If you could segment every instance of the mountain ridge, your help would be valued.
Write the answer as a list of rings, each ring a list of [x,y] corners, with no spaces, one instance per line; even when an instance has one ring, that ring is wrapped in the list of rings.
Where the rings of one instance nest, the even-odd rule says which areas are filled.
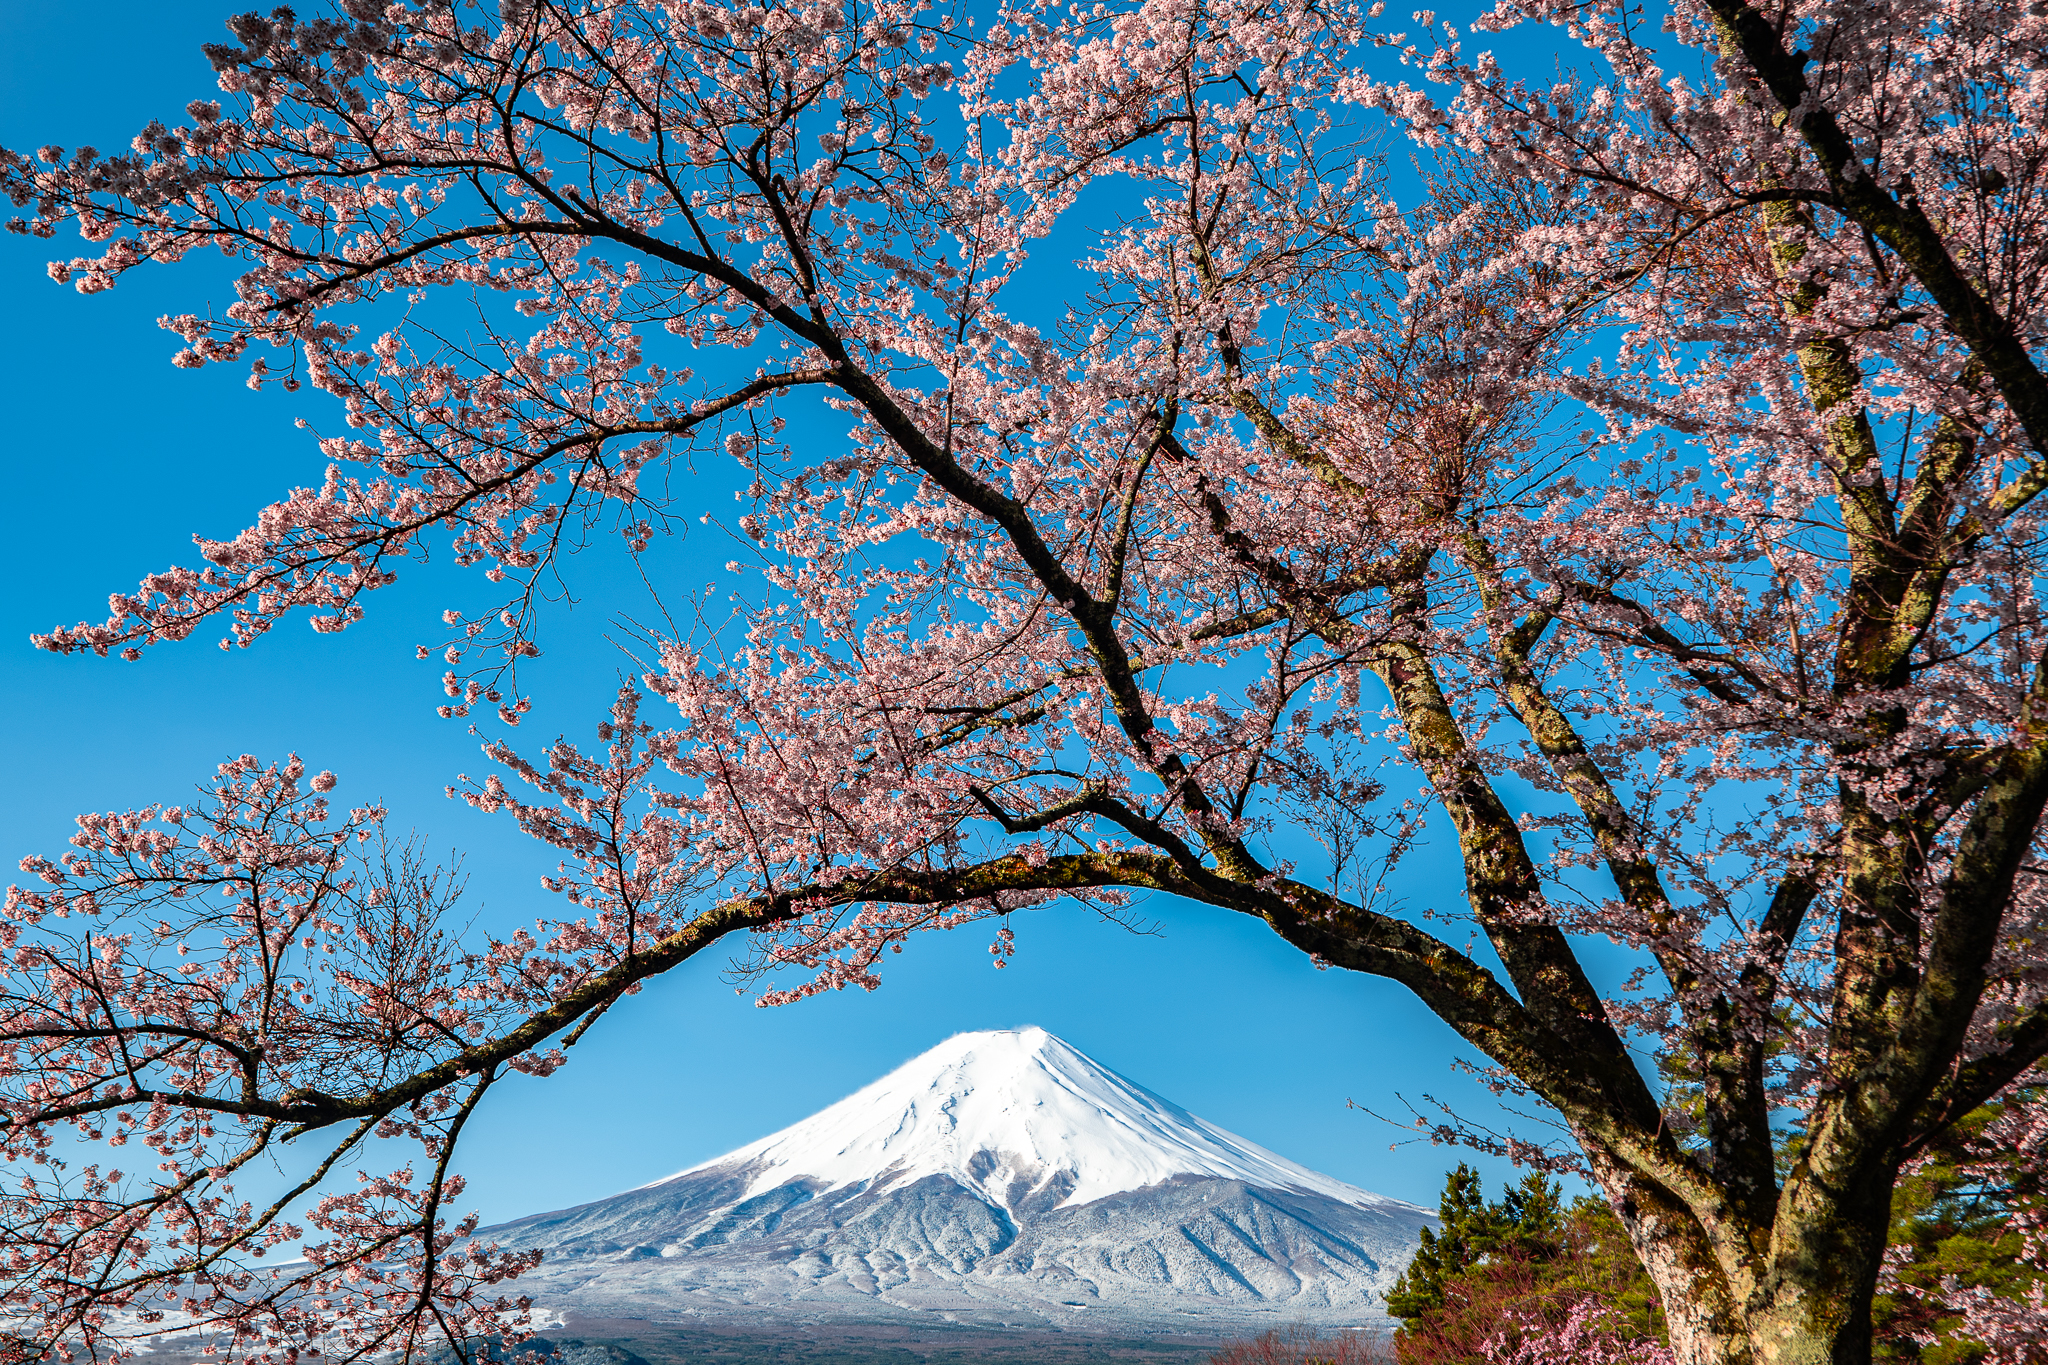
[[[1313,1171],[1220,1128],[1099,1064],[1039,1027],[958,1034],[808,1119],[663,1179],[603,1200],[512,1221],[479,1234],[507,1247],[542,1247],[543,1267],[520,1281],[545,1308],[656,1320],[930,1321],[1106,1331],[1231,1329],[1263,1323],[1385,1323],[1379,1300],[1434,1214]]]

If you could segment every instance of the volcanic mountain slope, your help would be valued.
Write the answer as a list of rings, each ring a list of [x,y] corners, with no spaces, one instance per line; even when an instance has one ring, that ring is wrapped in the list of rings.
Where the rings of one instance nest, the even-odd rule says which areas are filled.
[[[509,1247],[543,1247],[544,1265],[519,1282],[543,1307],[577,1314],[662,1320],[927,1321],[1112,1330],[1234,1330],[1263,1323],[1382,1323],[1380,1296],[1406,1263],[1431,1212],[1320,1175],[1216,1127],[1106,1069],[1040,1028],[959,1034],[808,1120],[666,1180],[607,1199],[502,1225],[480,1235]]]

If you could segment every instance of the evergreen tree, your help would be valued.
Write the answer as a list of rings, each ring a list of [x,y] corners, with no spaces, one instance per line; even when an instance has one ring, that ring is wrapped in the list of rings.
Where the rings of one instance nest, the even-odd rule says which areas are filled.
[[[1398,1319],[1411,1320],[1443,1308],[1445,1284],[1474,1265],[1494,1237],[1494,1225],[1478,1173],[1462,1162],[1447,1177],[1439,1208],[1440,1230],[1421,1229],[1419,1248],[1403,1274],[1386,1296],[1387,1312]]]
[[[1479,1174],[1462,1162],[1448,1176],[1440,1204],[1440,1229],[1422,1229],[1417,1254],[1385,1298],[1388,1314],[1408,1321],[1443,1309],[1446,1288],[1490,1258],[1552,1260],[1559,1254],[1566,1223],[1559,1187],[1539,1172],[1530,1172],[1499,1201],[1487,1202]]]
[[[1559,1320],[1589,1297],[1610,1308],[1622,1335],[1628,1339],[1664,1342],[1664,1320],[1655,1287],[1637,1260],[1620,1222],[1602,1200],[1581,1197],[1566,1208],[1560,1187],[1540,1173],[1530,1172],[1495,1201],[1487,1201],[1478,1174],[1462,1163],[1448,1175],[1440,1206],[1440,1229],[1423,1231],[1417,1256],[1385,1298],[1389,1314],[1404,1321],[1395,1343],[1401,1365],[1486,1365],[1484,1346],[1510,1319]]]

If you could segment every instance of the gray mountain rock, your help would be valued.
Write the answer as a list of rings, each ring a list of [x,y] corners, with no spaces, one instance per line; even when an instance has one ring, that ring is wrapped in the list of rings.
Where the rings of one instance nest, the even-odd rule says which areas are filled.
[[[520,1219],[480,1234],[504,1246],[544,1248],[544,1265],[518,1283],[545,1308],[580,1315],[665,1321],[938,1322],[1108,1331],[1232,1332],[1269,1325],[1384,1326],[1381,1296],[1405,1265],[1431,1213],[1310,1171],[1211,1125],[1098,1065],[1041,1029],[960,1035],[803,1123],[659,1183],[571,1209]]]

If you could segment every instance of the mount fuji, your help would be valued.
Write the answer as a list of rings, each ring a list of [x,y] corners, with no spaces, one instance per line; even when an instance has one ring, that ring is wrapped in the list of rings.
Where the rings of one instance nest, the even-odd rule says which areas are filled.
[[[517,1282],[543,1309],[577,1316],[702,1323],[819,1322],[914,1323],[1193,1333],[1285,1324],[1383,1324],[1380,1297],[1407,1262],[1432,1212],[1321,1175],[1215,1126],[1109,1070],[1040,1028],[959,1034],[807,1120],[666,1179],[601,1201],[505,1223],[478,1235],[506,1247],[542,1248],[543,1265]]]

